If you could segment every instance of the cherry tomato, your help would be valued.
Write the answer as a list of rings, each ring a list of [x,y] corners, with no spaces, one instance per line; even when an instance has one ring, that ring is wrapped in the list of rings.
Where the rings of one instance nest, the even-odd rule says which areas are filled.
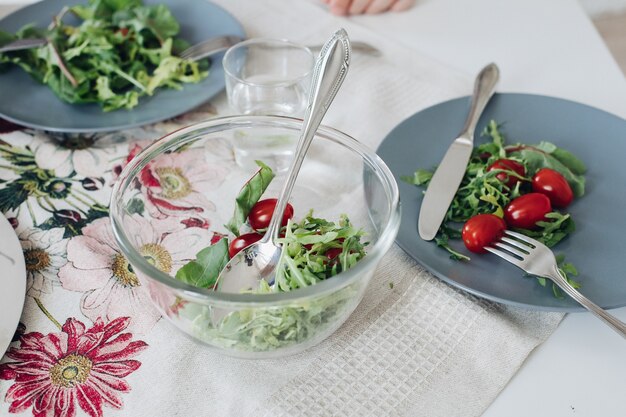
[[[333,260],[334,259],[342,253],[343,249],[341,248],[331,248],[327,250],[325,255],[329,260]]]
[[[257,233],[247,233],[240,236],[233,240],[229,245],[229,255],[231,259],[239,252],[243,249],[260,240],[263,236]]]
[[[563,208],[569,205],[574,200],[573,191],[564,176],[557,171],[547,168],[542,168],[532,177],[532,187],[533,191],[546,195],[550,200],[552,206],[559,208]]]
[[[496,169],[501,170],[507,170],[512,171],[516,173],[521,176],[525,176],[526,172],[524,165],[516,161],[509,159],[498,159],[487,168],[487,171],[491,171]],[[496,175],[498,179],[510,188],[512,188],[521,180],[515,176],[509,175],[505,172],[501,172]]]
[[[268,227],[278,199],[272,198],[259,201],[251,208],[248,218],[251,227],[255,230],[262,230]],[[293,217],[294,211],[292,205],[288,203],[284,211],[281,226],[286,226],[289,219]]]
[[[506,222],[501,218],[492,214],[479,214],[470,218],[465,224],[462,230],[462,238],[465,245],[470,252],[481,253],[487,252],[483,248],[501,237],[506,229]]]
[[[528,193],[513,200],[504,208],[504,219],[509,226],[530,229],[534,228],[537,222],[545,219],[545,215],[553,210],[549,198],[543,194],[539,193]]]

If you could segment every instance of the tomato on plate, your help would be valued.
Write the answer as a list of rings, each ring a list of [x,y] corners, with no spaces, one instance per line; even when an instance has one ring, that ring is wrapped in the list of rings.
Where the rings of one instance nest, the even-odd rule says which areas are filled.
[[[509,226],[527,229],[531,229],[535,228],[538,221],[546,220],[545,215],[552,211],[550,199],[546,195],[539,193],[529,193],[513,199],[504,209],[504,219]]]
[[[239,252],[243,249],[247,247],[260,240],[264,236],[258,233],[246,233],[248,234],[243,234],[238,237],[232,241],[229,245],[229,255],[231,259]]]
[[[275,209],[278,199],[272,198],[259,201],[252,207],[249,213],[248,218],[249,223],[252,228],[257,231],[267,229]],[[286,226],[289,219],[293,218],[294,212],[293,206],[288,202],[284,211],[281,226]]]
[[[476,253],[485,253],[484,247],[489,245],[503,236],[506,226],[505,220],[493,214],[478,214],[467,220],[462,230],[462,240],[469,251]]]
[[[516,173],[521,176],[526,176],[526,171],[524,165],[514,160],[508,159],[498,159],[487,168],[487,172],[498,169],[499,170],[507,170],[512,171]],[[497,179],[498,179],[510,188],[513,188],[520,180],[519,178],[512,175],[509,175],[505,172],[501,172],[495,175]]]
[[[549,168],[542,168],[532,177],[532,187],[533,191],[546,195],[550,200],[552,206],[559,208],[565,208],[573,201],[574,197],[573,192],[569,184],[563,175],[556,171]]]

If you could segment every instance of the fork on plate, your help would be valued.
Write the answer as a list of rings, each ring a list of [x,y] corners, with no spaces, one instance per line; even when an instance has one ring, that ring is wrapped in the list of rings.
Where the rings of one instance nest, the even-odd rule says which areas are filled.
[[[180,58],[193,61],[199,60],[225,50],[246,39],[233,35],[224,35],[207,39],[197,43],[184,50],[180,55]],[[48,41],[45,39],[31,38],[33,39],[20,39],[0,47],[0,53],[28,49],[40,47],[46,45]],[[365,42],[354,41],[350,43],[353,51],[362,53],[373,56],[381,56],[380,50]],[[309,49],[316,50],[321,49],[322,45],[308,45]]]
[[[621,321],[588,299],[568,283],[560,272],[553,252],[546,246],[540,242],[525,235],[507,230],[504,236],[490,246],[485,247],[485,249],[532,275],[546,278],[552,281],[572,298],[603,321],[626,339],[626,324]]]

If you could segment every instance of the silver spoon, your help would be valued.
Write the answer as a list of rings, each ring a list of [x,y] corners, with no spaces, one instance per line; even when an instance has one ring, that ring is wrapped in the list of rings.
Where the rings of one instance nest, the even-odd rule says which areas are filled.
[[[214,287],[216,291],[238,293],[244,290],[256,289],[261,279],[266,280],[269,284],[273,282],[276,268],[283,248],[275,242],[280,232],[283,213],[292,191],[298,174],[309,146],[326,112],[343,82],[349,67],[351,52],[350,42],[345,29],[340,29],[325,43],[315,64],[309,96],[308,106],[306,110],[299,140],[285,183],[279,197],[267,231],[261,240],[244,249],[232,258],[221,272]]]

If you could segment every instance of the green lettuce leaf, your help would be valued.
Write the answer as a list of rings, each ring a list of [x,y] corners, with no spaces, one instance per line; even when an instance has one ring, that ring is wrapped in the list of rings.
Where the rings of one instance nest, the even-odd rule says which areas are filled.
[[[229,260],[228,247],[228,243],[227,239],[223,238],[214,244],[203,249],[196,255],[196,259],[188,263],[178,270],[175,277],[179,280],[194,286],[204,288],[209,288],[214,285],[220,273]]]
[[[241,226],[245,223],[251,208],[257,203],[271,182],[275,175],[270,167],[260,161],[255,161],[260,168],[248,182],[241,189],[236,199],[234,213],[232,219],[224,226],[236,236],[239,236]]]
[[[563,150],[548,142],[542,142],[537,145],[515,145],[509,148],[509,156],[515,157],[521,159],[526,165],[528,175],[531,176],[542,168],[550,168],[562,174],[568,182],[574,194],[574,196],[578,198],[583,196],[585,192],[585,179],[582,174],[586,171],[584,164],[577,158],[567,151]]]

